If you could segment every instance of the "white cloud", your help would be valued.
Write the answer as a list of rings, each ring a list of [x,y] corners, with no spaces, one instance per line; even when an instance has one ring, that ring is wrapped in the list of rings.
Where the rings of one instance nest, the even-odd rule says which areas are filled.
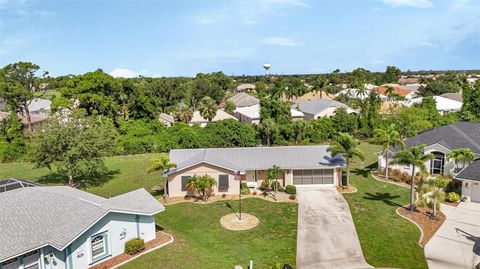
[[[406,6],[424,8],[430,7],[432,6],[432,2],[429,0],[383,0],[384,3],[393,7]]]
[[[130,78],[137,77],[141,74],[139,73],[128,69],[120,68],[116,68],[108,74],[112,75],[111,76],[115,77]]]
[[[290,38],[277,36],[272,36],[270,37],[266,37],[261,40],[261,44],[272,45],[282,46],[286,46],[290,47],[299,46],[299,44],[294,40]]]
[[[469,0],[454,0],[453,7],[455,9],[457,9],[465,7],[472,1]]]

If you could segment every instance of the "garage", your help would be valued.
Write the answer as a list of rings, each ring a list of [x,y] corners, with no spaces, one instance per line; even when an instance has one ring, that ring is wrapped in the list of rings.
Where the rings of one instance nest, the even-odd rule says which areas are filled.
[[[293,185],[315,185],[334,184],[334,169],[305,169],[303,170],[293,170]]]
[[[480,183],[478,182],[476,182],[472,184],[471,197],[471,201],[475,202],[479,202],[480,204]]]
[[[455,179],[462,181],[462,196],[469,197],[471,201],[480,203],[480,159],[478,159],[460,171],[455,177]]]

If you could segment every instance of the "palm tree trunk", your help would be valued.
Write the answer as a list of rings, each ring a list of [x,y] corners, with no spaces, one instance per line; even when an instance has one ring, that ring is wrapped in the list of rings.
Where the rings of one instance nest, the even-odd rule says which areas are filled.
[[[435,192],[434,197],[433,211],[432,216],[433,219],[436,219],[436,206],[437,196],[437,192]]]
[[[163,184],[163,192],[164,202],[167,203],[168,196],[167,189],[167,178],[166,178],[162,176],[164,181]]]
[[[412,176],[410,186],[410,212],[414,213],[414,200],[415,190],[414,186],[415,172],[415,166],[413,166],[412,169]]]
[[[68,178],[69,178],[68,185],[72,187],[74,186],[74,182],[73,175],[69,173]]]
[[[386,153],[386,164],[385,175],[385,179],[388,180],[389,176],[389,170],[388,172],[389,167],[388,156],[388,150]]]

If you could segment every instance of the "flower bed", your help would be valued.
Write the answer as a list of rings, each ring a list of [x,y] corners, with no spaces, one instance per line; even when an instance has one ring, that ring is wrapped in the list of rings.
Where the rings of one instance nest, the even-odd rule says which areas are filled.
[[[412,214],[409,210],[409,208],[401,207],[398,211],[399,214],[411,220],[420,226],[423,233],[423,237],[420,243],[423,248],[444,222],[446,218],[442,212],[438,211],[436,220],[431,218],[431,209],[417,208]]]

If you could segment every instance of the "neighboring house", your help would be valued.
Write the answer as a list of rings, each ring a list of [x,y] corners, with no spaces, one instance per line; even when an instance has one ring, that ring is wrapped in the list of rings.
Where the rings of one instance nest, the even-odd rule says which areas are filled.
[[[190,126],[197,124],[201,126],[202,127],[204,127],[210,122],[206,119],[205,119],[201,116],[199,111],[195,111],[191,120],[189,123]],[[220,109],[218,109],[215,116],[212,120],[212,122],[214,122],[229,119],[238,120],[235,117]]]
[[[285,94],[282,98],[283,101],[285,101],[289,102],[293,104],[299,104],[304,102],[307,101],[315,99],[334,99],[335,95],[330,94],[324,91],[318,92],[314,91],[312,91],[298,97],[286,98]]]
[[[463,97],[462,93],[445,93],[439,96],[442,97],[446,98],[460,102],[463,102]]]
[[[345,108],[348,114],[354,113],[357,114],[358,112],[350,107],[340,102],[334,100],[322,99],[317,99],[313,100],[307,101],[297,105],[292,105],[292,108],[298,109],[300,111],[304,113],[304,120],[312,120],[323,117],[330,117],[334,115],[336,110],[340,108]]]
[[[234,180],[236,176],[244,179],[249,187],[258,187],[267,177],[268,169],[276,165],[282,170],[278,179],[282,186],[290,185],[303,186],[333,186],[341,183],[341,170],[344,164],[343,159],[339,156],[332,158],[328,150],[329,145],[321,145],[317,146],[301,146],[267,147],[225,148],[190,149],[171,150],[169,154],[170,160],[178,165],[177,167],[166,172],[167,182],[167,192],[169,196],[176,197],[190,196],[195,194],[192,190],[188,190],[186,186],[191,176],[208,174],[218,182],[212,191],[216,194],[238,194],[240,181]]]
[[[452,150],[462,148],[469,148],[480,157],[480,123],[468,122],[459,122],[445,126],[440,126],[421,133],[404,141],[407,148],[417,145],[426,145],[424,153],[433,153],[434,159],[425,163],[429,173],[433,176],[443,174],[456,174],[455,165],[452,160],[448,160],[447,156]],[[390,165],[390,168],[410,173],[411,175],[412,167],[399,165]],[[379,170],[384,170],[386,166],[385,156],[379,153],[378,162],[378,166]],[[393,154],[401,150],[400,146],[389,148],[389,160],[392,160]]]
[[[261,119],[260,114],[260,106],[258,103],[257,105],[246,107],[237,108],[235,111],[235,116],[240,122],[250,124],[259,124]],[[304,115],[302,112],[297,110],[293,108],[290,109],[292,120],[294,121],[298,120],[302,120]]]
[[[47,116],[39,115],[32,115],[30,116],[32,127],[33,128],[37,126],[41,126],[43,122],[47,121],[48,119],[48,117]],[[27,122],[27,117],[18,113],[17,112],[17,116],[20,120],[25,130],[27,129],[28,121]],[[1,112],[0,110],[0,122],[6,119],[10,113],[11,112]]]
[[[229,98],[228,100],[234,103],[236,108],[245,107],[247,107],[259,104],[260,102],[261,101],[257,98],[246,93],[242,92],[240,92]]]
[[[419,80],[420,79],[416,77],[412,77],[402,76],[400,79],[399,77],[398,84],[404,85],[413,84],[418,84]]]
[[[50,115],[50,113],[51,105],[52,101],[46,99],[36,98],[30,101],[32,102],[28,105],[28,107],[30,115],[37,115],[46,116]]]
[[[410,100],[414,98],[418,97],[419,94],[417,90],[411,90],[404,88],[407,86],[402,86],[391,84],[387,84],[376,88],[376,91],[380,94],[388,97],[387,91],[388,93],[388,87],[392,87],[392,95],[401,97],[407,100]]]
[[[436,104],[436,108],[438,112],[442,115],[452,112],[456,112],[460,111],[463,105],[463,102],[461,102],[444,97],[438,96],[431,97],[435,100]],[[423,97],[419,97],[413,99],[408,102],[408,106],[411,106],[415,104],[419,104],[423,102]]]
[[[245,83],[241,84],[237,86],[236,91],[237,93],[244,92],[248,92],[252,91],[256,89],[256,86],[254,84],[248,83]]]
[[[346,88],[348,89],[344,89],[334,95],[337,97],[343,95],[344,95],[351,99],[358,99],[363,100],[367,98],[371,93],[371,91],[370,90],[360,91],[359,89],[353,88]]]
[[[455,179],[462,181],[462,197],[468,197],[471,201],[480,203],[480,158],[460,171],[455,177]]]
[[[140,189],[108,199],[104,198],[66,186],[44,187],[39,187],[20,188],[0,193],[1,214],[0,223],[0,268],[5,269],[21,268],[26,269],[46,268],[51,269],[82,269],[87,268],[123,253],[125,242],[133,238],[142,238],[146,242],[156,239],[155,215],[164,210],[163,206],[144,189]]]
[[[159,121],[166,125],[167,127],[171,127],[175,122],[175,120],[173,116],[165,113],[160,113],[159,116]]]

